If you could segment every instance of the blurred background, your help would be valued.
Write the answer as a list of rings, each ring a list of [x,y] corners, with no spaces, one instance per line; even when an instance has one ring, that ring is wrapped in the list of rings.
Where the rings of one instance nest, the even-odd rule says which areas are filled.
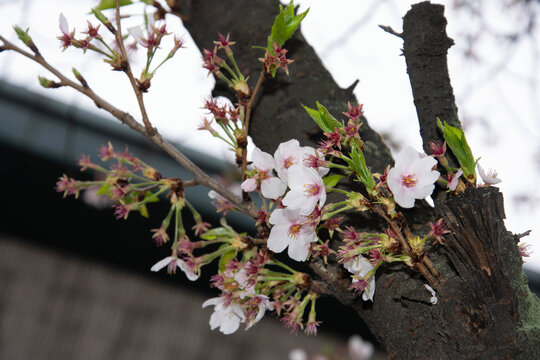
[[[356,333],[373,342],[358,316],[329,298],[320,302],[321,333],[318,337],[292,336],[271,315],[251,329],[227,336],[209,330],[210,309],[200,310],[203,300],[216,295],[207,287],[209,272],[194,284],[181,275],[151,274],[148,268],[169,253],[167,247],[155,247],[149,229],[156,228],[168,209],[157,204],[150,208],[152,217],[148,220],[134,214],[126,221],[116,221],[109,206],[88,195],[81,200],[65,199],[53,189],[62,173],[78,178],[91,176],[76,169],[76,158],[83,152],[95,159],[99,147],[110,140],[119,150],[125,147],[166,175],[190,178],[179,167],[142,138],[95,108],[92,102],[68,89],[41,89],[36,76],[50,76],[45,70],[16,54],[0,53],[0,149],[4,160],[1,172],[3,214],[0,223],[0,359],[130,359],[287,359],[292,348],[304,348],[311,355],[345,348],[348,337]],[[539,0],[442,1],[446,5],[447,31],[457,44],[449,50],[449,69],[462,122],[475,157],[481,157],[482,167],[497,169],[505,199],[508,230],[517,233],[533,230],[525,239],[534,253],[524,264],[532,286],[538,292],[540,262],[539,228],[536,185],[540,169],[539,126],[540,32],[538,26]],[[401,19],[413,1],[382,0],[342,1],[331,5],[322,1],[299,1],[301,11],[310,8],[301,30],[341,87],[347,87],[359,79],[355,92],[373,129],[380,131],[393,151],[408,145],[421,149],[413,101],[399,39],[382,31],[377,24],[389,25],[399,32]],[[155,76],[146,101],[153,124],[206,171],[221,177],[232,168],[232,155],[208,134],[195,130],[205,113],[200,107],[215,83],[201,67],[200,53],[177,17],[169,17],[168,29],[186,37],[186,47]],[[16,43],[12,24],[27,28],[44,57],[67,75],[75,65],[99,95],[132,114],[138,113],[135,99],[123,74],[111,72],[98,56],[73,49],[60,51],[58,17],[61,11],[77,31],[85,30],[89,9],[98,3],[94,0],[68,1],[0,0],[0,34]],[[190,189],[187,195],[209,221],[217,221],[204,189]],[[239,215],[229,220],[238,227],[249,227],[249,220]],[[143,8],[137,5],[125,9],[130,14],[142,14]],[[140,66],[145,54],[132,53],[132,61]],[[143,19],[134,17],[131,24],[139,25]]]

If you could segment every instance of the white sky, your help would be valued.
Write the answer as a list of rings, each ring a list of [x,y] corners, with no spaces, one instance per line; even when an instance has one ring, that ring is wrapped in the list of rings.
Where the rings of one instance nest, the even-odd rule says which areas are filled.
[[[450,75],[469,143],[476,157],[482,157],[483,168],[495,168],[503,181],[499,186],[505,195],[508,230],[517,233],[532,229],[531,236],[524,239],[535,250],[525,265],[540,271],[540,225],[536,191],[539,164],[540,96],[537,89],[540,77],[539,30],[531,37],[514,45],[505,46],[499,38],[483,36],[473,48],[481,61],[465,60],[462,54],[466,46],[465,37],[478,23],[447,5],[448,33],[457,43],[449,52]],[[342,0],[329,6],[326,0],[299,1],[301,11],[310,6],[310,11],[302,26],[304,36],[316,50],[340,86],[347,87],[359,79],[355,92],[359,102],[364,104],[365,114],[374,130],[392,134],[395,141],[421,149],[417,120],[404,59],[400,54],[402,40],[378,29],[378,24],[390,25],[399,32],[402,25],[401,18],[415,1],[389,0],[356,1]],[[83,32],[86,27],[86,11],[96,4],[96,0],[15,1],[0,0],[0,33],[15,42],[16,38],[11,26],[18,23],[22,28],[30,27],[31,36],[47,60],[65,73],[70,75],[73,65],[79,70],[96,92],[120,108],[138,115],[136,101],[123,74],[109,71],[110,67],[89,51],[84,57],[79,50],[71,48],[62,53],[58,41],[58,14],[63,11],[71,27]],[[225,148],[208,134],[195,130],[204,113],[201,109],[203,99],[209,94],[214,82],[201,67],[200,53],[177,17],[169,17],[167,28],[187,38],[186,46],[154,77],[150,91],[145,97],[151,120],[161,133],[173,140],[223,158],[231,158]],[[48,90],[39,87],[37,75],[49,76],[46,71],[19,56],[3,52],[0,56],[0,78],[93,112],[99,112],[89,100],[69,89]],[[502,11],[494,6],[495,2],[483,1],[484,25],[501,31],[520,21],[520,15],[509,10]],[[531,202],[519,205],[515,198],[523,195],[532,198]],[[141,51],[133,56],[140,65],[145,54]],[[126,11],[136,14],[142,7],[132,6]],[[164,43],[163,57],[171,46]],[[483,124],[487,121],[492,125],[488,130]]]

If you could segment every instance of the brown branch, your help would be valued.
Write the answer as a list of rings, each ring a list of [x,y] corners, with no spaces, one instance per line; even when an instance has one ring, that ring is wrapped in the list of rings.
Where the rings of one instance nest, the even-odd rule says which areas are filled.
[[[374,212],[380,216],[385,220],[392,230],[396,235],[401,245],[403,250],[412,260],[414,265],[418,270],[426,279],[429,283],[435,290],[439,289],[439,282],[436,277],[438,275],[438,271],[434,267],[425,254],[421,257],[420,261],[416,261],[416,257],[411,248],[410,245],[403,235],[401,230],[395,221],[391,220],[386,214],[384,210],[379,206],[373,207]],[[430,270],[435,270],[435,274]],[[426,259],[429,263],[429,266],[426,262]]]
[[[264,80],[264,73],[262,70],[258,79],[250,98],[245,106],[245,116],[243,133],[242,137],[243,141],[241,155],[242,160],[241,167],[242,181],[246,181],[247,157],[247,139],[248,135],[251,116],[252,108],[257,95],[261,87]],[[243,190],[243,196],[244,200],[250,199]]]
[[[249,127],[251,115],[253,104],[265,78],[264,74],[265,73],[261,71],[261,72],[258,79],[250,98],[246,106],[245,120],[244,129],[244,136],[247,136],[248,134]]]
[[[144,125],[147,133],[150,137],[156,134],[156,129],[152,127],[148,117],[144,103],[142,90],[141,92],[131,70],[127,55],[124,44],[123,39],[121,28],[121,21],[119,5],[119,0],[116,0],[116,22],[117,28],[115,34],[116,40],[118,44],[121,54],[122,58],[122,69],[128,77],[134,92],[136,96],[139,107]]]

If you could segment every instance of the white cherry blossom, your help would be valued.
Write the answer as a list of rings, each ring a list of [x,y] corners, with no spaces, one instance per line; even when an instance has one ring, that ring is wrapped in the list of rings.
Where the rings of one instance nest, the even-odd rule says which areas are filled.
[[[257,295],[250,299],[251,304],[256,304],[254,305],[258,307],[256,316],[253,318],[248,317],[248,320],[246,326],[246,331],[262,319],[267,309],[268,310],[272,310],[274,309],[272,305],[268,296],[264,295]]]
[[[277,174],[284,182],[288,182],[288,169],[294,165],[302,165],[304,160],[309,154],[317,157],[321,157],[314,148],[306,146],[305,147],[301,147],[297,139],[291,139],[291,140],[281,143],[278,147],[274,154],[275,165]],[[321,176],[326,175],[330,169],[320,167],[318,171]]]
[[[492,185],[500,183],[502,180],[498,178],[497,177],[497,173],[493,171],[486,173],[482,167],[478,162],[477,165],[477,169],[479,173],[480,176],[486,185]]]
[[[155,24],[154,20],[152,16],[148,16],[147,21],[146,27],[136,26],[127,28],[128,32],[138,44],[144,47],[148,47],[148,40],[150,36],[152,36],[153,32],[154,32],[153,28]],[[145,31],[143,31],[143,27]]]
[[[312,168],[307,168],[301,165],[293,165],[288,170],[288,184],[291,190],[286,195],[283,199],[282,203],[290,209],[299,210],[300,215],[309,215],[315,208],[318,204],[319,211],[322,208],[326,200],[326,190],[322,178],[316,170]]]
[[[182,260],[172,256],[169,256],[159,261],[151,267],[151,271],[156,272],[160,271],[163,268],[167,266],[169,267],[168,272],[170,273],[174,273],[177,267],[181,269],[185,274],[190,281],[196,281],[199,277],[187,263]]]
[[[374,352],[374,348],[373,344],[369,342],[364,340],[358,335],[354,335],[349,338],[348,345],[348,350],[349,356],[351,360],[368,360],[372,357]]]
[[[291,350],[289,354],[289,360],[308,360],[308,356],[305,350],[298,348]]]
[[[212,304],[214,307],[214,311],[211,316],[209,323],[212,330],[218,328],[223,334],[228,335],[234,333],[239,328],[240,324],[246,321],[241,305],[233,302],[226,306],[224,298],[217,297],[206,300],[202,305],[202,309]]]
[[[439,178],[440,173],[431,169],[438,163],[434,158],[422,155],[411,147],[406,147],[401,152],[396,155],[395,166],[389,170],[387,178],[387,183],[394,196],[396,203],[404,208],[412,208],[416,199],[423,199],[430,195],[434,189],[434,183]]]
[[[244,191],[249,192],[256,190],[259,183],[262,194],[265,198],[276,199],[282,195],[286,189],[286,185],[280,178],[273,176],[272,171],[275,165],[273,157],[269,154],[262,151],[258,148],[254,148],[252,155],[252,161],[257,173],[256,178],[245,179],[241,186]]]
[[[283,209],[275,209],[269,218],[269,222],[274,225],[271,229],[267,244],[268,248],[274,252],[279,253],[288,247],[288,254],[291,259],[298,261],[305,261],[309,254],[310,243],[318,240],[313,225],[308,223],[309,219],[307,217],[300,215],[299,210]]]
[[[358,256],[344,263],[343,266],[351,273],[361,278],[365,277],[373,268],[372,264],[363,256]],[[373,301],[373,297],[375,292],[376,283],[375,282],[375,276],[373,275],[367,281],[367,285],[362,295],[363,300],[365,301],[369,300]],[[353,279],[353,283],[361,280]]]

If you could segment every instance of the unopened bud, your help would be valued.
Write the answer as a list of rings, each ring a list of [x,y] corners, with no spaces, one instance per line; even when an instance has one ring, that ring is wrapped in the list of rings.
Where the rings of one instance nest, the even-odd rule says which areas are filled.
[[[19,26],[15,25],[13,27],[19,39],[29,48],[37,55],[40,55],[39,51],[33,42],[31,38],[28,33],[29,29],[23,30],[19,27]]]
[[[94,8],[91,10],[94,15],[112,34],[116,34],[116,30],[107,17],[98,9],[96,8]]]
[[[62,86],[61,84],[54,81],[41,76],[38,77],[40,85],[45,88],[58,88]]]
[[[84,88],[89,88],[88,84],[84,78],[77,69],[73,68],[72,67],[72,71],[77,80],[79,81]]]

